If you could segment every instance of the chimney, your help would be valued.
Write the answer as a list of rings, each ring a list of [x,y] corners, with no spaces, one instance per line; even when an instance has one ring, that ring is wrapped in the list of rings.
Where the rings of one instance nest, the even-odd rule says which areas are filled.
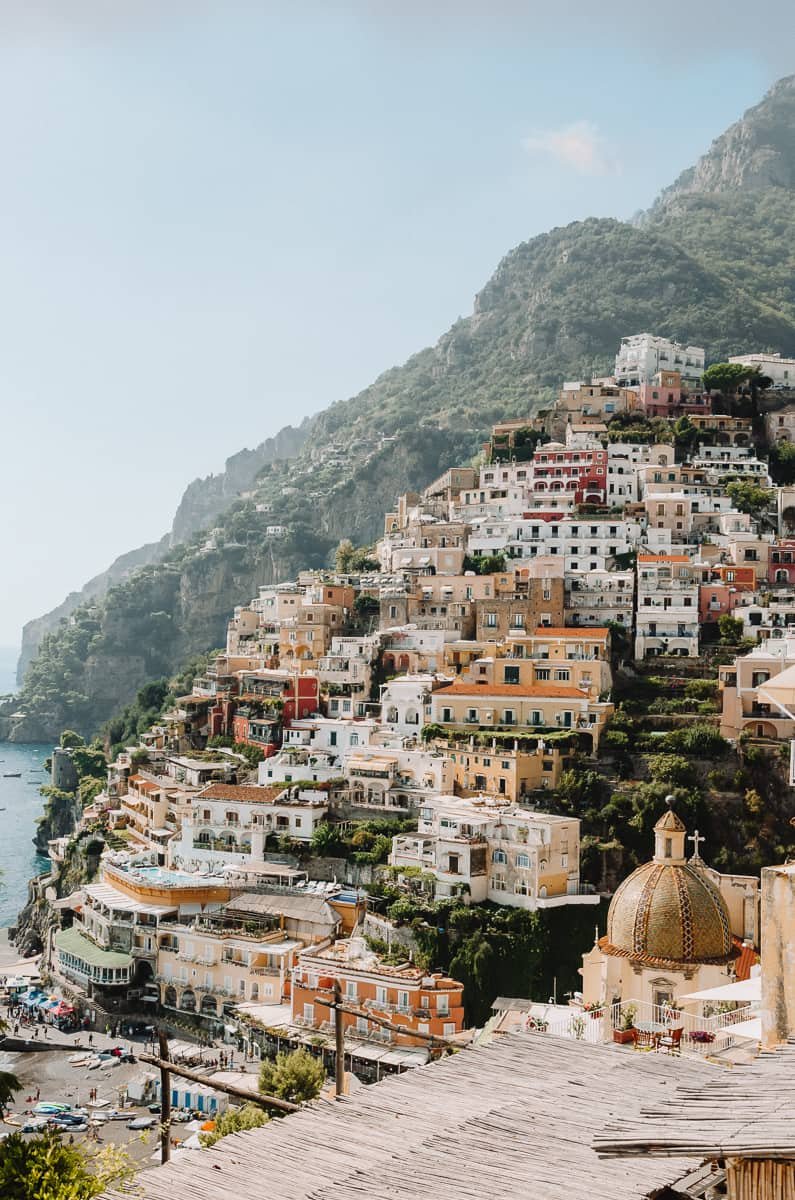
[[[795,862],[763,869],[761,873],[761,951],[762,1045],[766,1050],[785,1042],[795,1033]]]

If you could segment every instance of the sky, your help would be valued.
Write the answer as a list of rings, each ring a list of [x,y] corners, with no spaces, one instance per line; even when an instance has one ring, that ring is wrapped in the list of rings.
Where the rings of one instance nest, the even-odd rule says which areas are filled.
[[[652,4],[646,0],[572,0],[556,6],[518,0],[295,0],[290,4],[258,0],[0,0],[0,466],[0,646],[16,646],[23,622],[50,609],[121,553],[164,534],[187,482],[222,469],[226,457],[365,387],[375,376],[436,339],[462,314],[510,247],[551,227],[592,215],[632,216],[782,75],[795,71],[795,5],[757,0],[752,23],[738,1]]]

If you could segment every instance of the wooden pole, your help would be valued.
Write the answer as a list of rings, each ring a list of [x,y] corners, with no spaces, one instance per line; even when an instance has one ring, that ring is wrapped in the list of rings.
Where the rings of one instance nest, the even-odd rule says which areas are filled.
[[[244,1101],[256,1104],[264,1108],[275,1108],[286,1113],[299,1111],[299,1106],[279,1098],[251,1091],[198,1073],[182,1066],[145,1053],[140,1053],[137,1057],[143,1062],[161,1069],[165,1066],[168,1072]]]
[[[169,1051],[167,1035],[161,1028],[158,1033],[160,1064],[161,1094],[160,1129],[161,1147],[161,1164],[167,1163],[170,1158],[171,1092],[170,1088],[171,1074],[169,1067]]]
[[[338,985],[335,985],[335,1000],[331,1001],[316,998],[315,1003],[334,1009],[335,1013],[340,1012],[363,1018],[390,1031],[426,1041],[441,1048],[447,1048],[460,1050],[468,1047],[437,1035],[421,1032],[411,1029],[404,1025],[379,1017],[370,1011],[346,1005],[336,998]]]
[[[344,1035],[341,986],[338,979],[334,981],[334,1022],[336,1055],[335,1068],[335,1094],[338,1098],[344,1095],[344,1077],[345,1073],[344,1052]]]

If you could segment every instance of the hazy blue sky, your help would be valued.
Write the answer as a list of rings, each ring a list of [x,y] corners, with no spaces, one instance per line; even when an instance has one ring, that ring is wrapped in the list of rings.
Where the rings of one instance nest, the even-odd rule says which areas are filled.
[[[553,6],[507,0],[379,0],[291,4],[190,0],[4,0],[0,7],[0,396],[2,425],[0,645],[16,643],[22,621],[50,608],[121,552],[164,533],[186,482],[222,467],[225,456],[366,385],[375,375],[436,338],[464,313],[505,250],[551,226],[589,215],[628,216],[644,205],[779,76],[795,69],[793,5],[740,3],[659,4],[584,0]]]

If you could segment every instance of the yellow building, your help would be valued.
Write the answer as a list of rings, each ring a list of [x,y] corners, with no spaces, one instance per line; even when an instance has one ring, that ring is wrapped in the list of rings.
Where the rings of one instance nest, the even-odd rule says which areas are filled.
[[[484,677],[483,682],[458,679],[430,694],[431,722],[447,728],[465,730],[477,727],[487,730],[498,729],[508,732],[518,729],[541,731],[569,729],[588,734],[595,751],[602,730],[613,710],[612,704],[595,700],[585,691],[569,685],[549,682],[526,685],[510,682],[490,682]]]
[[[452,763],[452,778],[455,794],[466,797],[481,794],[504,797],[513,802],[517,802],[536,790],[556,788],[569,756],[575,749],[576,738],[572,737],[572,744],[560,744],[538,737],[522,736],[514,738],[508,737],[494,738],[484,743],[473,738],[436,739],[435,745],[444,751]]]
[[[161,1002],[164,1007],[215,1018],[223,1017],[224,1007],[243,1002],[280,1004],[289,998],[291,970],[303,942],[285,935],[276,916],[255,918],[250,912],[243,917],[226,910],[196,918],[193,923],[177,924],[161,930],[158,947],[156,980],[160,986]]]

